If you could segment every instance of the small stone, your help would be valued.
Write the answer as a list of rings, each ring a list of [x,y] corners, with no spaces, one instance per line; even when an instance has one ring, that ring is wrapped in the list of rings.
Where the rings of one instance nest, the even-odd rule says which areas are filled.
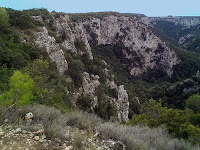
[[[38,140],[39,142],[40,138],[39,136],[35,136],[34,138],[37,142]]]
[[[5,118],[4,123],[8,123],[9,121],[10,120],[6,119]]]
[[[32,120],[34,116],[30,111],[29,114],[28,112],[25,116],[25,119],[28,121],[32,121]]]
[[[63,143],[62,147],[63,145],[63,147],[67,147],[66,144],[67,143]]]
[[[0,137],[4,135],[4,132],[0,132]]]
[[[10,125],[8,125],[4,128],[8,129],[12,129],[12,126]]]
[[[55,140],[57,143],[61,143],[61,140],[57,138],[55,138]]]
[[[42,134],[41,139],[46,139],[46,137],[47,136],[43,135]]]
[[[45,132],[45,130],[43,129],[41,129],[37,131],[37,133],[42,134],[46,133]]]
[[[70,150],[74,149],[73,148],[73,146],[68,146],[67,148]]]
[[[27,133],[27,131],[23,130],[22,129],[22,133],[25,134]]]
[[[61,149],[66,149],[66,147],[67,147],[65,143],[63,145],[62,143]]]
[[[43,139],[41,139],[40,138],[39,142],[43,143],[47,141]]]
[[[22,131],[21,128],[18,128],[13,132],[18,133]]]
[[[50,144],[52,143],[51,140],[48,140],[47,143]]]
[[[29,134],[30,137],[34,137],[34,134],[32,133]]]

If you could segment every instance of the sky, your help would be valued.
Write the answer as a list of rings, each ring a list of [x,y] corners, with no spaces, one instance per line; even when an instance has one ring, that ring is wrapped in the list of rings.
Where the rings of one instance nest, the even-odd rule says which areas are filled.
[[[137,13],[144,14],[147,16],[166,16],[170,15],[177,16],[200,16],[200,0],[145,0],[0,0],[0,6],[20,10],[35,8],[46,8],[50,11],[54,10],[58,12],[75,13],[97,12],[104,11],[115,11],[123,13]]]

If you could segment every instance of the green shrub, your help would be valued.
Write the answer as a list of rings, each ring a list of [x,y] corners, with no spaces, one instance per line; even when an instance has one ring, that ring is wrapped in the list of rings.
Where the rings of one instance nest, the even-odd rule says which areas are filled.
[[[42,58],[40,58],[33,61],[33,62],[23,69],[23,71],[31,76],[34,81],[34,85],[33,90],[35,96],[34,101],[36,101],[39,103],[49,105],[63,105],[64,102],[69,104],[69,100],[67,100],[68,97],[66,91],[65,85],[66,83],[64,77],[60,76],[55,65],[55,64],[50,63]]]
[[[86,111],[90,112],[91,111],[92,103],[92,99],[88,96],[82,96],[84,97],[80,97],[78,98],[76,103],[79,108]]]
[[[73,80],[75,84],[75,86],[80,86],[82,82],[82,74],[84,71],[84,67],[85,67],[83,63],[81,62],[83,61],[77,60],[72,60],[70,63],[69,61],[69,65],[68,63],[69,67],[68,72],[70,76]]]
[[[199,128],[194,126],[190,121],[190,120],[194,120],[191,118],[195,116],[192,115],[192,112],[188,110],[170,109],[161,106],[161,103],[158,103],[154,100],[152,99],[148,101],[150,102],[146,102],[142,105],[141,114],[139,115],[133,115],[132,119],[130,120],[128,124],[132,125],[141,124],[147,125],[150,127],[157,127],[163,125],[164,125],[169,132],[170,133],[175,136],[179,138],[182,138],[187,139],[190,137],[196,137],[197,140],[200,136],[200,130]]]
[[[13,75],[10,79],[9,86],[10,84],[10,89],[6,92],[4,94],[0,95],[0,104],[5,106],[9,106],[14,104],[17,105],[23,106],[31,103],[31,98],[32,100],[34,96],[33,93],[33,81],[28,75],[24,75],[19,71],[15,71]]]
[[[188,108],[194,111],[194,113],[199,113],[200,111],[200,95],[199,94],[195,94],[191,96],[186,100],[186,108]]]
[[[83,51],[85,51],[85,44],[82,40],[76,39],[74,43],[74,44],[76,48],[77,49]]]
[[[117,120],[117,107],[115,105],[111,103],[111,101],[106,95],[102,95],[102,97],[98,97],[98,106],[96,106],[94,110],[96,114],[102,118],[102,119],[106,120],[115,119]]]
[[[0,17],[1,15],[0,20],[0,30],[4,30],[2,29],[7,28],[9,27],[9,25],[8,21],[9,17],[5,8],[0,7]]]

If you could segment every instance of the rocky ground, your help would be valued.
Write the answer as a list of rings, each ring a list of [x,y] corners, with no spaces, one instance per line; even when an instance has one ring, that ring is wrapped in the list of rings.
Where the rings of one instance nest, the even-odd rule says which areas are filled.
[[[1,150],[70,150],[74,149],[75,150],[79,149],[102,150],[106,149],[107,150],[121,150],[125,149],[125,148],[124,144],[118,141],[118,142],[111,140],[103,140],[98,138],[98,134],[94,134],[87,131],[81,130],[77,128],[73,128],[68,126],[66,128],[66,133],[69,137],[69,140],[65,141],[60,140],[59,138],[55,138],[53,141],[46,138],[45,131],[43,124],[35,124],[34,126],[30,126],[29,123],[27,126],[13,125],[8,124],[6,119],[4,124],[0,126],[0,146]]]
[[[13,126],[5,124],[1,126],[0,127],[0,144],[1,150],[42,150],[53,149],[52,145],[51,147],[51,142],[52,141],[44,139],[46,138],[44,134],[43,135],[43,130],[40,130],[36,132],[32,132],[24,130],[23,130],[20,128],[15,127],[17,126]]]

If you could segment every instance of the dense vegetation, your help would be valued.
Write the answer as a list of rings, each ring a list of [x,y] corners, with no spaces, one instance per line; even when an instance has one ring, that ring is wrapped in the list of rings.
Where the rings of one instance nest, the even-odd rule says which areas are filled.
[[[42,104],[46,104],[50,105],[54,104],[56,105],[60,105],[65,102],[66,104],[69,102],[66,97],[66,91],[64,85],[63,79],[56,70],[57,70],[55,64],[50,61],[46,53],[41,50],[34,45],[28,42],[22,42],[27,33],[26,34],[27,29],[31,29],[33,33],[36,27],[35,23],[27,13],[29,12],[25,12],[10,10],[9,8],[8,12],[4,9],[0,7],[1,25],[0,30],[1,34],[0,39],[0,66],[1,64],[0,70],[1,74],[0,75],[0,92],[1,94],[8,90],[3,97],[8,97],[8,98],[12,97],[14,91],[11,90],[13,85],[11,80],[9,83],[9,79],[12,80],[15,76],[15,73],[13,76],[12,75],[14,70],[20,70],[25,74],[24,76],[18,72],[17,73],[25,79],[29,75],[33,81],[33,89],[32,91],[34,96],[28,98],[28,94],[21,97],[27,97],[27,101],[31,100],[31,99],[36,101]],[[23,29],[24,31],[23,35],[20,35],[15,31]],[[12,27],[18,28],[14,31]]]
[[[200,129],[199,126],[199,121],[200,117],[198,104],[200,99],[199,100],[199,95],[195,95],[190,97],[187,101],[186,109],[185,110],[173,109],[168,109],[167,107],[163,107],[161,103],[162,102],[156,102],[155,100],[151,99],[143,104],[141,107],[141,114],[139,115],[134,115],[128,124],[133,125],[139,124],[143,124],[147,125],[151,127],[157,127],[162,125],[173,135],[179,138],[189,139],[191,142],[199,144]]]

